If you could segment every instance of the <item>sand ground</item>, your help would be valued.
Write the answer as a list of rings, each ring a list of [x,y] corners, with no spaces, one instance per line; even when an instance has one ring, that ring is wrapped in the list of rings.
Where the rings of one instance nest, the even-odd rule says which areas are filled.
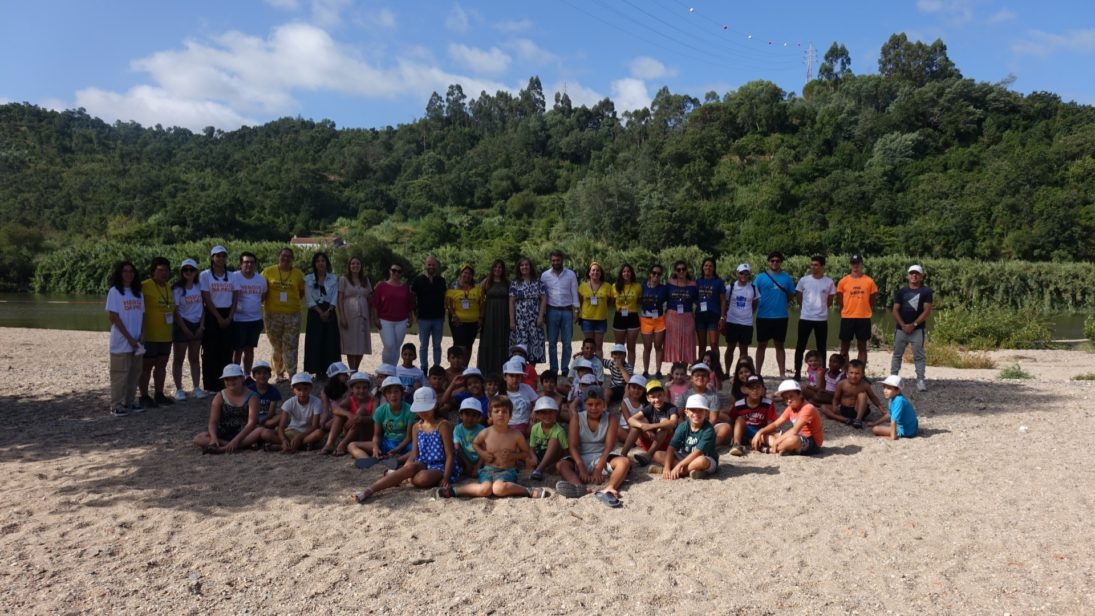
[[[106,333],[0,329],[0,407],[5,427],[0,436],[0,608],[6,613],[454,613],[795,614],[799,613],[1004,614],[1080,614],[1095,611],[1095,418],[1095,381],[1070,381],[1075,374],[1095,373],[1095,354],[1077,351],[994,352],[1000,366],[1019,360],[1034,380],[998,381],[997,370],[929,369],[930,392],[909,394],[920,414],[923,437],[891,443],[842,426],[826,425],[825,453],[817,458],[724,457],[722,470],[712,480],[667,482],[633,471],[618,511],[591,499],[437,501],[409,487],[382,494],[365,507],[352,504],[350,492],[379,476],[380,470],[356,471],[345,458],[251,452],[230,456],[202,456],[189,442],[206,424],[208,405],[195,401],[120,419],[108,416]]]

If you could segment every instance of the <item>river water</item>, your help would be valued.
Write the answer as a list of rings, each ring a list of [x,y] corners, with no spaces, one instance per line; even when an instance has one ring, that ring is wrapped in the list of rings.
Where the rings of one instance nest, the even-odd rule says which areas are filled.
[[[11,293],[0,293],[0,327],[11,327],[95,331],[109,331],[109,324],[105,312],[105,297],[81,295]],[[1085,314],[1056,314],[1049,317],[1053,322],[1053,339],[1083,339],[1083,323]],[[839,315],[834,312],[830,315],[829,330],[830,345],[835,344],[839,325]],[[795,345],[797,314],[793,313],[788,333],[787,345]],[[887,310],[876,311],[875,321],[888,327],[893,324]],[[575,326],[575,337],[580,340],[581,332]]]

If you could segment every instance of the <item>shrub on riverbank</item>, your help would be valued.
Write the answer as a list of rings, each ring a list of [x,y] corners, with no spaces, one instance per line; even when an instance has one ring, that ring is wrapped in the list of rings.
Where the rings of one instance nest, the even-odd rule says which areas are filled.
[[[983,306],[961,309],[940,310],[933,317],[933,323],[929,336],[934,343],[959,345],[974,350],[987,350],[1001,348],[1043,348],[1051,341],[1052,331],[1048,322],[1033,308],[1012,309],[1004,306]]]

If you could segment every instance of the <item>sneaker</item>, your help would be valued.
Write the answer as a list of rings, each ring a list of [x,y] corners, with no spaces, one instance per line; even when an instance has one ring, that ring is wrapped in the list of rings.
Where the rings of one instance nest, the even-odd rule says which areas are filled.
[[[154,398],[155,402],[159,405],[169,406],[174,404],[174,401],[166,396],[161,392],[157,392]]]
[[[652,475],[658,475],[663,473],[664,468],[662,465],[652,464],[648,467],[647,472]]]
[[[707,478],[707,473],[702,470],[694,470],[689,472],[689,477],[694,480],[699,480]]]
[[[927,391],[927,387],[925,379],[918,379],[916,382],[916,388],[918,392],[923,392]]]
[[[735,443],[731,448],[729,453],[733,456],[740,457],[745,455],[745,452],[743,446]]]
[[[537,469],[532,471],[530,475],[530,479],[534,481],[541,481],[544,479],[544,475],[543,471]]]
[[[187,397],[185,391],[180,389],[175,392],[174,399],[180,402],[186,401]]]
[[[665,378],[663,374],[660,371],[655,374],[655,379],[659,380],[664,382]]]
[[[128,416],[131,412],[123,405],[118,405],[113,408],[110,412],[112,416],[121,417]]]
[[[156,408],[158,405],[156,401],[151,397],[147,395],[141,395],[138,399],[137,403],[131,407],[131,410],[138,412],[136,407],[141,407],[142,412],[146,408]]]
[[[199,387],[195,387],[192,393],[193,397],[199,400],[207,399],[208,395],[204,390]]]

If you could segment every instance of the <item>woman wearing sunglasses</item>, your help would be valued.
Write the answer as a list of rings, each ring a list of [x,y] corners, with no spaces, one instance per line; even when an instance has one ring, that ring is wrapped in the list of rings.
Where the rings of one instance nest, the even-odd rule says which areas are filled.
[[[394,365],[399,363],[401,349],[407,332],[412,322],[415,300],[408,284],[403,280],[404,266],[394,262],[389,269],[389,278],[377,284],[371,299],[372,319],[380,333],[382,345],[382,363]]]
[[[192,383],[192,395],[198,399],[204,399],[206,395],[199,385],[201,376],[199,359],[202,337],[204,332],[205,316],[202,293],[198,281],[197,261],[187,258],[182,261],[179,276],[172,289],[176,308],[174,320],[172,375],[176,391],[175,399],[182,402],[187,399],[183,384],[183,367],[184,359],[189,361]]]
[[[698,302],[698,290],[685,261],[676,261],[673,266],[672,275],[667,286],[666,332],[665,339],[665,360],[672,363],[679,362],[689,366],[696,362],[696,327],[694,310]]]
[[[655,350],[655,378],[662,380],[661,366],[664,360],[664,345],[666,333],[665,307],[668,289],[661,281],[665,268],[661,265],[653,265],[648,272],[648,280],[643,283],[639,300],[640,306],[640,332],[642,336],[644,345],[643,357],[644,361],[644,377],[650,377],[650,364],[651,350]]]

